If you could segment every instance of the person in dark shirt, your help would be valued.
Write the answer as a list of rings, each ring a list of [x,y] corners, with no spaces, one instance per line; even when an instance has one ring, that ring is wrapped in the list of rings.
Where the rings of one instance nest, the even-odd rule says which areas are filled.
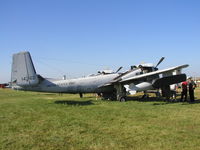
[[[190,102],[194,102],[195,98],[194,96],[194,92],[196,85],[194,81],[193,81],[191,77],[188,79],[189,92],[190,100]]]
[[[187,100],[187,88],[188,84],[187,81],[183,81],[185,82],[182,82],[181,86],[182,85],[181,99],[181,101],[183,101],[183,97],[186,102]]]

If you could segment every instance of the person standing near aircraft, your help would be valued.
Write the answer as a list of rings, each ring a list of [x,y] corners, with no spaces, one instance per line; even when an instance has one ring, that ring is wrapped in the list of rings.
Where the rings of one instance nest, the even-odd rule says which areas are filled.
[[[189,77],[188,79],[189,93],[190,98],[190,102],[194,102],[195,98],[194,97],[194,90],[196,86],[195,82],[192,80],[192,77]]]
[[[187,81],[183,81],[185,82],[182,82],[181,86],[182,85],[181,99],[182,102],[184,97],[185,101],[187,101],[187,88],[188,84]]]

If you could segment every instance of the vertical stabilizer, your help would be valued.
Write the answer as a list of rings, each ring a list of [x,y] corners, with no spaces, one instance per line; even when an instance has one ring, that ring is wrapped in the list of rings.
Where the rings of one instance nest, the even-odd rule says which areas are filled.
[[[31,56],[29,52],[21,52],[13,55],[12,70],[11,79],[11,83],[14,83],[18,85],[19,86],[34,86],[38,84],[39,82],[38,76],[37,75],[32,61]]]

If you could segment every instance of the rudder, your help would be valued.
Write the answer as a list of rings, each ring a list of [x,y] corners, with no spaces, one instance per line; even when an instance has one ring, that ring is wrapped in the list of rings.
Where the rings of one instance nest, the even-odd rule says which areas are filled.
[[[21,52],[13,55],[12,68],[11,79],[11,83],[16,83],[16,85],[21,86],[34,86],[38,84],[39,82],[38,75],[37,77],[36,71],[34,67],[30,53],[26,51],[27,52]]]

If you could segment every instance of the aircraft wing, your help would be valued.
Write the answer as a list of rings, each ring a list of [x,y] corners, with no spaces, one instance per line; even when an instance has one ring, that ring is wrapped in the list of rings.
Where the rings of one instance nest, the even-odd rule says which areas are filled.
[[[167,74],[166,75],[175,71],[176,70],[180,70],[189,66],[190,65],[185,64],[187,65],[184,65],[173,67],[166,69],[156,71],[152,72],[139,75],[124,79],[123,79],[117,82],[123,83],[130,82],[134,82],[132,81],[136,80],[148,77],[155,75],[163,74],[163,75]]]

